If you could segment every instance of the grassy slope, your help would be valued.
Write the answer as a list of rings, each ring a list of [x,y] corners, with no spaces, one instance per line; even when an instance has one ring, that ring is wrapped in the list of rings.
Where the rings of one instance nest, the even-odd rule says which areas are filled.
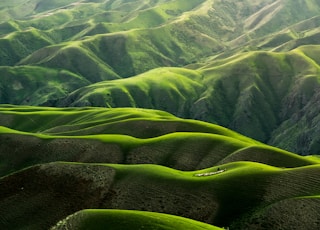
[[[304,154],[319,153],[318,142],[313,136],[315,132],[308,128],[306,134],[290,135],[289,140],[279,143],[283,137],[273,136],[273,132],[279,125],[283,125],[277,133],[282,133],[286,130],[297,130],[289,125],[290,113],[299,114],[306,105],[305,101],[310,100],[316,101],[315,96],[305,92],[315,90],[318,83],[318,64],[314,62],[317,55],[313,55],[312,59],[301,53],[300,49],[287,53],[262,53],[256,52],[245,54],[238,60],[233,58],[221,59],[243,50],[290,50],[302,44],[318,44],[319,4],[313,0],[300,1],[293,5],[290,1],[247,1],[236,3],[232,1],[196,1],[188,2],[178,1],[136,1],[129,3],[121,1],[115,3],[99,1],[68,5],[71,1],[59,1],[44,5],[42,1],[31,1],[27,8],[21,0],[18,8],[22,6],[26,7],[26,14],[16,21],[4,19],[1,25],[4,29],[0,42],[4,65],[40,65],[44,67],[63,69],[70,71],[90,82],[96,82],[134,76],[145,71],[161,66],[181,66],[202,60],[204,62],[192,66],[202,67],[202,78],[195,78],[182,86],[180,81],[186,81],[186,70],[179,70],[179,81],[175,81],[178,75],[156,69],[149,73],[148,86],[139,82],[146,80],[142,75],[132,78],[140,84],[134,84],[130,81],[115,81],[96,84],[80,89],[58,103],[51,100],[66,95],[60,92],[49,98],[44,97],[40,100],[29,100],[29,104],[40,104],[47,100],[46,105],[82,106],[87,105],[112,107],[127,106],[162,109],[183,117],[200,119],[220,124],[262,141]],[[14,91],[5,93],[11,96],[5,98],[7,103],[24,103],[20,95]],[[279,76],[284,76],[283,83],[276,86]],[[161,82],[157,75],[166,76]],[[41,90],[41,95],[47,94],[48,90]],[[65,84],[74,84],[72,79]],[[2,75],[7,76],[5,67]],[[299,98],[304,98],[298,106]],[[287,92],[279,95],[278,91]],[[146,102],[146,95],[151,98]],[[293,108],[287,108],[289,103]],[[294,17],[300,9],[298,16]]]
[[[320,201],[319,196],[309,196],[307,197],[303,197],[291,198],[282,200],[253,213],[252,215],[245,220],[238,221],[232,225],[238,229],[265,229],[272,228],[272,226],[278,226],[282,229],[292,229],[295,224],[297,229],[301,228],[313,230],[312,229],[318,228],[319,204]],[[273,215],[272,213],[277,213],[277,215]],[[282,221],[285,220],[285,223]]]
[[[118,74],[113,71],[111,67],[107,64],[102,62],[94,53],[87,49],[76,43],[67,44],[63,45],[52,46],[36,51],[34,54],[19,62],[19,65],[38,65],[50,68],[58,68],[65,69],[72,72],[82,76],[92,83],[101,81],[106,80],[110,80],[119,78]]]
[[[26,106],[1,105],[1,122],[4,126],[26,132],[39,132],[44,134],[57,135],[63,135],[67,136],[70,131],[71,135],[82,131],[82,129],[90,129],[85,135],[94,134],[124,134],[143,138],[154,137],[173,132],[185,132],[189,131],[218,134],[226,136],[234,137],[245,142],[249,142],[258,143],[251,139],[240,135],[235,132],[217,125],[194,120],[181,119],[163,111],[147,109],[127,108],[116,108],[110,109],[95,107],[69,108],[56,108],[48,107]],[[128,122],[131,121],[144,121],[148,122],[161,123],[167,122],[172,124],[171,129],[167,128],[145,132],[148,127],[142,125],[142,130],[135,129],[129,134],[131,128],[127,126],[120,128],[109,129],[109,127],[95,130],[95,126],[100,125],[106,125],[113,124],[121,126],[120,122]],[[27,119],[35,121],[33,122],[25,122]]]
[[[57,68],[63,68],[74,71],[91,79],[94,74],[93,69],[107,64],[120,76],[131,76],[159,66],[175,66],[184,65],[206,56],[222,51],[222,47],[229,46],[226,42],[231,41],[242,35],[250,30],[250,39],[256,39],[270,32],[274,33],[297,22],[297,18],[292,18],[295,8],[291,6],[289,1],[282,3],[287,6],[282,8],[287,10],[278,11],[276,16],[284,17],[287,21],[277,25],[269,18],[263,14],[263,9],[268,7],[270,1],[259,2],[233,3],[228,1],[216,2],[199,0],[190,2],[178,0],[171,2],[151,2],[143,1],[142,6],[135,2],[130,5],[121,1],[117,7],[108,3],[88,3],[68,5],[69,2],[54,2],[46,7],[51,10],[43,13],[41,0],[34,12],[33,19],[27,18],[25,20],[16,22],[22,32],[32,27],[41,32],[41,37],[46,37],[51,43],[60,43],[64,41],[70,41],[81,40],[82,46],[86,52],[78,50],[81,64],[91,60],[98,63],[87,68],[91,71],[74,69],[70,63],[60,61],[61,55],[51,57],[49,64],[45,61],[37,62],[38,57],[43,55],[36,52],[21,63],[28,64],[48,65]],[[317,13],[316,3],[307,3],[312,6],[299,15],[299,20],[308,19]],[[61,47],[64,57],[73,57],[74,50]],[[23,55],[27,56],[30,52],[18,53],[19,57],[12,57],[15,64]],[[33,48],[26,43],[27,50],[33,51],[46,46],[45,44]],[[88,54],[88,49],[95,53],[99,59]],[[125,7],[131,9],[132,13],[127,14]],[[119,36],[117,32],[121,32],[125,36]],[[120,66],[127,66],[126,71]],[[263,33],[254,32],[259,29]],[[64,3],[65,7],[59,9]],[[235,14],[234,10],[241,13]],[[111,70],[102,69],[107,72]],[[212,11],[217,11],[214,15]],[[273,31],[268,31],[271,27]],[[34,41],[38,36],[33,38]]]
[[[23,104],[33,104],[38,105],[46,102],[49,100],[56,100],[67,95],[71,92],[80,87],[90,84],[87,80],[69,71],[52,69],[33,66],[8,67],[0,67],[0,70],[2,74],[0,77],[1,81],[0,86],[1,91],[0,96],[0,103]]]
[[[190,70],[178,68],[158,68],[135,77],[120,80],[100,82],[80,89],[71,94],[66,98],[57,103],[57,105],[69,105],[74,106],[85,105],[107,107],[126,107],[149,108],[154,108],[166,111],[187,117],[195,100],[198,98],[205,87],[201,83],[202,77],[198,72]]]
[[[81,230],[90,229],[94,230],[105,229],[119,230],[124,229],[139,229],[143,228],[159,230],[183,230],[187,229],[202,230],[208,229],[209,230],[216,230],[221,229],[210,225],[206,224],[189,219],[165,214],[161,214],[157,213],[136,211],[114,210],[84,210],[74,214],[67,218],[63,221],[59,222],[52,230],[75,228]]]
[[[244,133],[249,136],[253,136],[257,139],[265,141],[269,138],[271,133],[278,125],[291,116],[293,111],[298,111],[305,106],[305,102],[316,96],[317,89],[319,86],[318,80],[319,76],[319,64],[313,59],[305,55],[299,49],[288,53],[279,53],[257,52],[247,54],[228,59],[221,63],[215,62],[203,68],[206,85],[212,86],[203,94],[204,98],[199,103],[199,107],[203,108],[203,104],[209,104],[207,111],[208,116],[207,120],[214,121]],[[304,97],[306,101],[298,102],[298,97]],[[225,109],[224,102],[227,101],[229,106]],[[214,108],[217,112],[214,114],[209,114]],[[268,125],[264,124],[267,117]],[[305,48],[312,50],[313,47]]]
[[[287,229],[304,224],[305,228],[318,227],[317,223],[298,222],[292,217],[288,223],[281,224],[277,210],[288,213],[296,204],[284,201],[309,196],[315,196],[310,201],[311,207],[318,208],[319,181],[317,176],[319,172],[319,158],[303,157],[259,143],[227,129],[211,124],[198,121],[181,119],[162,111],[125,108],[114,109],[94,108],[57,108],[1,105],[0,122],[5,125],[0,128],[0,149],[1,169],[0,190],[0,226],[4,228],[17,229],[40,229],[51,227],[59,221],[76,212],[85,209],[115,209],[149,211],[177,215],[220,226],[229,226],[239,229],[245,229],[249,226],[258,226],[263,229],[283,227]],[[107,211],[93,211],[88,218],[81,214],[67,219],[67,226],[77,224],[84,225],[99,221],[113,225],[115,218],[123,218],[111,211],[107,216],[100,216]],[[273,220],[272,225],[265,225],[266,215]],[[57,161],[69,161],[74,163],[64,163],[36,164]],[[219,171],[224,171],[210,176],[196,176]],[[313,209],[303,209],[304,215],[308,216]],[[129,219],[139,223],[133,215],[134,211]],[[293,215],[302,215],[298,209]],[[146,225],[149,220],[139,219]],[[75,163],[76,162],[91,162],[95,164]],[[176,220],[172,227],[178,228]],[[184,172],[176,169],[189,170]],[[27,166],[31,167],[18,171]],[[168,168],[159,165],[172,167]]]
[[[69,161],[103,162],[122,163],[156,163],[183,169],[202,168],[214,163],[228,154],[242,147],[258,143],[229,130],[218,126],[196,121],[179,119],[165,112],[137,109],[106,109],[98,108],[76,109],[56,109],[32,107],[23,107],[3,106],[0,118],[1,124],[12,129],[1,127],[1,155],[5,162],[2,166],[2,173],[15,170],[36,163],[47,162],[60,160]],[[201,146],[196,145],[200,140],[204,144]],[[201,161],[201,156],[206,156],[206,160]],[[198,161],[191,161],[195,157]],[[226,144],[227,139],[230,143]],[[11,153],[14,148],[14,154]]]
[[[139,210],[168,213],[198,220],[219,226],[229,226],[233,224],[238,229],[243,229],[239,223],[246,223],[254,213],[260,213],[267,207],[275,205],[286,211],[290,211],[291,206],[281,200],[311,196],[315,198],[309,202],[316,208],[320,208],[316,198],[320,194],[318,173],[320,169],[318,165],[288,169],[282,169],[252,162],[237,162],[192,172],[183,172],[156,165],[110,165],[55,163],[35,166],[0,179],[0,191],[2,195],[0,201],[1,224],[4,228],[11,225],[11,229],[18,229],[22,227],[36,229],[54,225],[57,221],[80,210],[89,208]],[[272,226],[263,226],[259,229],[281,228],[288,229],[296,227],[300,229],[302,223],[292,218],[290,222],[273,222]],[[198,177],[196,174],[208,172],[216,172],[219,168],[227,171],[211,176]],[[304,228],[319,227],[319,222],[304,223]],[[268,218],[278,218],[278,212],[270,212]],[[312,209],[303,209],[305,215],[312,214]],[[15,196],[9,199],[14,192]],[[32,214],[27,210],[33,210]],[[300,215],[299,211],[294,215]],[[263,218],[257,220],[263,222]],[[44,201],[47,205],[43,206]]]
[[[54,88],[43,85],[45,94],[53,88],[65,91],[43,99],[32,100],[32,105],[60,97],[73,88],[73,79],[84,79],[83,83],[127,77],[160,66],[182,66],[209,55],[215,55],[204,64],[194,65],[202,67],[200,71],[192,72],[184,70],[166,71],[165,81],[156,82],[152,79],[160,69],[151,72],[148,81],[152,86],[139,84],[137,91],[142,94],[131,96],[136,89],[126,80],[114,81],[118,86],[98,84],[86,89],[95,89],[94,96],[88,99],[86,90],[79,90],[86,102],[108,104],[111,100],[106,94],[105,86],[118,96],[120,104],[141,105],[133,99],[156,87],[172,100],[177,96],[182,107],[164,105],[160,102],[149,103],[154,108],[166,109],[176,114],[182,114],[189,110],[186,117],[204,118],[240,130],[246,134],[284,146],[303,153],[319,152],[317,105],[318,99],[318,47],[304,47],[286,54],[260,53],[256,52],[224,60],[218,59],[240,51],[236,47],[245,45],[247,50],[267,49],[290,50],[302,44],[318,44],[317,19],[308,19],[319,14],[319,3],[314,0],[292,2],[284,1],[268,6],[273,1],[215,1],[213,7],[213,1],[148,1],[138,2],[114,1],[69,5],[70,1],[57,0],[44,5],[41,0],[0,3],[2,17],[0,47],[2,65],[33,64],[51,68],[1,68],[6,74],[11,71],[12,76],[17,76],[22,69],[30,71],[25,78],[29,80],[35,72],[49,71],[54,76],[59,73],[54,68],[69,70],[68,79],[63,84],[53,81]],[[290,229],[297,228],[312,229],[319,228],[319,223],[311,218],[318,218],[319,203],[318,166],[307,166],[320,162],[315,158],[300,157],[290,153],[266,146],[220,128],[193,121],[168,120],[161,118],[154,119],[139,115],[132,119],[123,114],[131,111],[123,111],[107,124],[100,118],[92,123],[90,115],[75,122],[70,115],[70,122],[64,117],[67,111],[59,111],[61,118],[52,120],[54,112],[37,112],[37,108],[15,108],[8,106],[10,111],[2,112],[0,121],[26,133],[1,127],[1,164],[3,175],[29,165],[60,160],[89,162],[138,163],[157,163],[180,169],[190,170],[208,168],[202,171],[184,173],[155,166],[131,166],[109,165],[112,169],[103,166],[56,164],[32,168],[1,178],[0,182],[1,206],[0,224],[5,228],[37,228],[51,225],[70,214],[85,208],[138,208],[144,210],[166,212],[190,217],[222,226],[230,225],[237,229],[269,229],[276,228]],[[205,178],[194,178],[194,173],[216,171],[220,164],[248,159],[280,167],[301,167],[285,170],[260,164],[241,162],[223,165],[228,170],[222,174]],[[169,75],[175,78],[188,79],[188,84],[178,87]],[[5,92],[9,95],[18,95],[18,100],[10,97],[10,101],[25,101],[26,91],[20,94]],[[45,127],[26,122],[25,118],[45,123]],[[34,111],[33,115],[19,114],[14,110]],[[133,128],[141,130],[137,135],[140,139],[122,135],[134,135]],[[18,83],[9,81],[14,91],[21,87]],[[193,97],[189,104],[187,96],[191,88]],[[311,28],[306,28],[299,20],[304,20]],[[116,170],[115,183],[109,182]],[[291,218],[285,223],[281,222],[288,214]],[[200,86],[192,78],[202,79]],[[274,137],[269,136],[278,124]],[[111,133],[107,135],[92,135],[106,132]],[[176,131],[188,131],[188,133],[171,133]],[[283,91],[283,86],[289,86],[288,91]],[[226,101],[236,106],[225,106]],[[220,135],[209,134],[218,130]],[[35,74],[37,80],[43,77]],[[279,82],[279,76],[286,76]],[[150,138],[155,133],[160,136]],[[113,10],[106,13],[103,9]],[[220,56],[214,56],[224,50]],[[247,133],[249,125],[252,131]]]
[[[4,36],[0,38],[0,45],[1,49],[0,56],[0,66],[12,66],[18,63],[21,59],[39,49],[45,46],[51,45],[52,41],[47,37],[46,37],[44,33],[33,28],[22,31],[15,31]]]
[[[139,107],[165,110],[181,117],[193,118],[219,124],[228,127],[253,138],[303,154],[315,154],[319,152],[315,133],[318,129],[310,130],[310,125],[292,135],[277,137],[286,130],[298,130],[291,126],[296,123],[289,121],[295,119],[310,108],[309,121],[314,124],[317,120],[317,107],[310,107],[317,100],[319,88],[319,46],[304,46],[289,52],[276,53],[272,52],[250,52],[233,56],[229,58],[220,60],[212,60],[204,63],[195,70],[189,70],[182,68],[159,68],[131,78],[119,80],[102,82],[82,88],[72,93],[67,97],[55,103],[48,103],[48,105],[69,106],[81,106],[86,105],[108,107]],[[312,140],[301,145],[299,140],[301,132],[308,132],[308,137]],[[281,140],[290,139],[280,144]],[[298,145],[292,144],[297,141]]]
[[[0,130],[1,146],[1,157],[3,161],[1,168],[1,175],[35,164],[56,161],[101,162],[134,164],[141,163],[150,163],[163,165],[182,170],[192,170],[204,168],[223,163],[247,160],[259,162],[282,167],[295,167],[319,163],[316,159],[303,157],[278,149],[267,146],[222,127],[215,125],[193,120],[186,120],[177,118],[167,113],[158,111],[127,108],[117,109],[89,108],[61,108],[17,107],[8,105],[1,108],[0,119],[2,126]]]
[[[64,41],[73,41],[82,42],[81,47],[86,51],[69,49],[68,45],[59,48],[64,55],[52,55],[48,64],[45,60],[37,61],[44,51],[34,53],[22,63],[29,64],[47,65],[57,68],[65,68],[82,74],[91,79],[96,73],[92,72],[96,67],[107,73],[112,71],[121,76],[130,76],[161,66],[183,65],[192,62],[209,55],[220,53],[226,45],[231,49],[242,46],[250,46],[241,38],[245,37],[253,41],[271,33],[276,34],[300,21],[307,20],[318,14],[319,8],[318,4],[313,0],[300,1],[294,5],[289,1],[273,4],[274,1],[248,1],[237,3],[226,1],[199,0],[190,2],[180,0],[170,1],[137,1],[130,3],[120,1],[116,3],[99,1],[76,4],[69,4],[73,1],[56,1],[48,3],[38,0],[27,2],[22,0],[17,6],[3,6],[2,10],[10,12],[19,11],[20,7],[24,7],[25,11],[20,20],[11,21],[4,18],[3,26],[9,30],[4,43],[9,43],[19,41],[19,45],[12,45],[13,49],[21,50],[21,52],[6,52],[2,54],[10,56],[0,60],[10,60],[7,64],[13,65],[32,52],[50,44],[58,44]],[[87,67],[89,71],[74,69],[72,63],[58,61],[63,57],[74,57],[74,52],[80,54],[78,58],[80,63],[93,62],[98,64]],[[303,35],[299,29],[290,28],[292,34],[299,33]],[[27,40],[24,37],[31,32],[33,37]],[[305,9],[299,12],[299,17],[293,17],[300,8]],[[100,67],[108,64],[112,70]],[[33,44],[29,44],[30,40],[40,40]],[[10,33],[11,28],[16,28],[17,32]],[[99,58],[87,53],[93,51]],[[120,66],[127,66],[126,71]],[[5,44],[2,47],[12,47]],[[119,32],[124,35],[119,37]],[[41,39],[49,44],[44,44]],[[12,19],[16,19],[13,14]],[[301,7],[305,5],[309,7]]]

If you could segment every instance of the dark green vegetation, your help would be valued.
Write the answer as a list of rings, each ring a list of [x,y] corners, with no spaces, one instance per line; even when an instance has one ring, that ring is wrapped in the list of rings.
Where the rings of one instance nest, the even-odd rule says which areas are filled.
[[[320,157],[303,155],[320,154],[320,4],[318,0],[70,0],[10,0],[0,4],[0,229],[173,229],[220,229],[215,226],[233,229],[320,229]]]
[[[199,121],[182,119],[162,111],[127,108],[110,109],[89,107],[77,108],[58,108],[3,105],[0,111],[0,157],[1,162],[0,169],[0,226],[5,229],[46,229],[57,224],[56,229],[99,228],[106,225],[112,229],[116,226],[120,229],[129,224],[135,223],[137,228],[151,225],[156,229],[180,229],[214,228],[197,222],[158,214],[163,213],[184,217],[218,226],[234,229],[290,229],[296,228],[312,229],[320,227],[317,221],[319,205],[320,181],[318,176],[320,159],[310,156],[304,157],[263,144],[220,126]],[[136,210],[154,212],[154,214],[136,212],[116,211],[112,210]],[[285,214],[291,212],[294,207],[296,213],[291,213],[286,222],[282,222]],[[96,211],[80,211],[86,209],[100,209]],[[304,201],[311,205],[304,206]],[[155,222],[153,218],[160,220]]]
[[[319,44],[320,6],[317,0],[270,0],[266,1],[198,0],[189,1],[179,0],[170,1],[166,0],[156,1],[147,0],[125,1],[98,0],[92,1],[59,0],[49,2],[41,0],[19,0],[8,3],[0,3],[0,36],[0,103],[57,106],[137,107],[164,110],[181,117],[197,119],[219,124],[266,143],[305,155],[320,153],[319,125],[315,125],[319,122]]]

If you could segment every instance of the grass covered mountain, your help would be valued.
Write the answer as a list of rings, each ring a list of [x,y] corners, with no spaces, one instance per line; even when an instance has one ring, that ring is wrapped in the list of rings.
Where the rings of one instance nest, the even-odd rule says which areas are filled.
[[[318,55],[320,55],[320,50],[318,46],[304,46],[285,53],[273,53],[262,51],[253,52],[237,55],[224,60],[207,63],[196,69],[172,68],[158,68],[134,77],[117,80],[100,82],[86,86],[75,91],[68,96],[53,103],[47,104],[58,106],[91,106],[114,107],[132,107],[161,109],[182,117],[193,118],[219,124],[261,141],[303,154],[319,154],[319,128],[317,124],[319,120],[319,108],[318,103],[320,84]]]
[[[312,155],[320,153],[319,121],[320,63],[320,3],[316,0],[240,0],[129,0],[13,0],[0,4],[0,229],[126,229],[200,229],[319,229],[320,203],[319,158]]]
[[[105,0],[85,1],[63,0],[50,2],[38,0],[27,1],[21,0],[10,3],[0,3],[0,66],[0,103],[57,106],[74,106],[133,107],[159,109],[172,113],[180,117],[198,119],[219,124],[266,143],[302,154],[318,154],[320,150],[319,139],[316,134],[319,132],[318,121],[319,106],[315,106],[319,92],[318,74],[319,64],[319,21],[320,4],[314,0],[293,1],[289,0],[247,1],[220,1],[204,0],[188,1],[176,0],[150,1],[146,0],[128,1],[117,1]]]
[[[109,109],[92,107],[74,108],[58,108],[3,105],[1,109],[0,148],[1,169],[0,186],[0,227],[8,229],[84,229],[103,229],[108,226],[112,229],[123,229],[127,224],[134,223],[133,228],[139,229],[142,225],[160,229],[217,229],[199,222],[232,229],[288,229],[299,228],[312,229],[320,227],[317,221],[319,205],[319,158],[312,156],[302,156],[269,146],[217,125],[194,120],[181,119],[163,111],[128,108]],[[290,213],[289,217],[283,223],[284,213]],[[196,220],[200,222],[174,217],[179,216]],[[174,216],[165,216],[156,213],[166,213]]]

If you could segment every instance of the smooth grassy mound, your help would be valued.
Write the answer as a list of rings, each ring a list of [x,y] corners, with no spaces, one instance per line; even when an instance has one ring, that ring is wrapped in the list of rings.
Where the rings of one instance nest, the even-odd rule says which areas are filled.
[[[0,155],[3,160],[0,166],[0,174],[5,175],[16,170],[36,164],[57,161],[66,161],[96,163],[140,164],[158,164],[182,170],[192,170],[201,169],[224,163],[239,161],[253,161],[281,167],[295,167],[313,164],[320,162],[315,158],[306,158],[276,148],[272,148],[220,126],[193,120],[180,119],[168,113],[154,110],[127,108],[110,109],[100,108],[57,108],[22,106],[2,105],[0,109],[0,122],[5,126],[0,126]]]
[[[58,106],[64,106],[68,105],[73,106],[79,106],[84,105],[106,107],[121,107],[154,108],[161,110],[183,115],[187,117],[194,103],[203,91],[206,88],[201,84],[202,76],[196,71],[179,68],[158,68],[135,77],[118,80],[101,82],[79,89],[66,98],[57,103]]]
[[[215,230],[222,229],[217,227],[200,222],[189,219],[171,215],[148,212],[135,211],[119,210],[84,210],[74,214],[59,222],[55,227],[51,228],[51,230],[74,229],[85,230],[89,229],[94,230],[118,230],[129,229],[136,230],[140,229],[169,230]]]
[[[0,152],[4,160],[1,169],[1,175],[34,164],[56,161],[69,161],[134,164],[139,163],[147,163],[160,164],[184,170],[192,170],[211,166],[233,152],[245,147],[260,144],[255,141],[222,127],[198,121],[180,119],[168,113],[159,111],[127,108],[115,109],[93,108],[54,108],[23,106],[14,106],[6,105],[1,108],[0,120],[5,127],[0,128],[1,137]]]
[[[121,134],[141,138],[148,138],[155,137],[174,132],[185,132],[208,133],[221,135],[238,139],[245,142],[254,143],[259,143],[252,139],[241,135],[233,131],[218,125],[208,123],[199,121],[179,118],[167,112],[158,110],[135,108],[101,108],[97,107],[67,108],[56,108],[48,107],[28,106],[0,105],[0,114],[1,124],[6,127],[20,131],[34,133],[51,135],[66,136],[104,134]],[[137,122],[140,127],[132,125],[122,125],[121,122],[128,123],[133,123]],[[145,125],[141,125],[145,122]]]

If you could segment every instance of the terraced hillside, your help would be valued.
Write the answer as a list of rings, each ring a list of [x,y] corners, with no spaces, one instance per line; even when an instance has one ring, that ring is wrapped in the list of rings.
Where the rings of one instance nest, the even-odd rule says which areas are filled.
[[[156,229],[190,229],[185,225],[196,226],[191,229],[216,229],[208,225],[176,217],[180,216],[222,227],[233,229],[272,229],[292,229],[303,226],[307,229],[319,228],[318,213],[313,211],[318,209],[319,184],[318,175],[320,159],[316,157],[304,157],[266,145],[219,126],[199,121],[182,119],[161,111],[127,108],[111,109],[87,107],[83,108],[58,108],[2,105],[0,115],[0,157],[1,161],[0,196],[0,227],[6,229],[46,229],[56,226],[52,229],[83,229],[94,224],[96,229],[102,229],[107,224],[112,229],[122,227],[134,222],[137,229],[142,226],[152,226]],[[282,223],[284,213],[291,213],[286,222]],[[175,216],[162,216],[156,213],[167,213]],[[131,212],[114,210],[136,210]],[[296,208],[293,214],[291,208]],[[154,217],[160,221],[154,222]]]

